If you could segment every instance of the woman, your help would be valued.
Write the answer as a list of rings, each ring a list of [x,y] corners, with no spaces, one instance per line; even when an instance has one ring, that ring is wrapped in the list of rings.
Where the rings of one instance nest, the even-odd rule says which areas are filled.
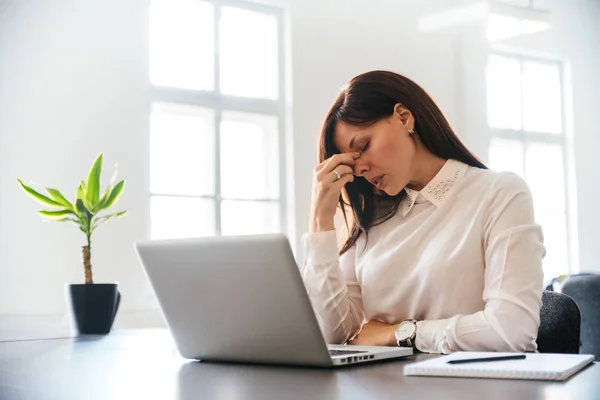
[[[324,122],[320,138],[320,164],[315,168],[310,230],[302,239],[306,261],[301,272],[327,342],[366,345],[413,346],[421,352],[446,353],[457,351],[535,351],[543,282],[542,259],[545,254],[541,229],[534,221],[532,198],[526,183],[515,174],[490,171],[461,143],[438,107],[420,86],[403,76],[388,71],[373,71],[355,77],[336,99]],[[348,237],[338,254],[334,218],[338,202],[342,210],[351,212]]]

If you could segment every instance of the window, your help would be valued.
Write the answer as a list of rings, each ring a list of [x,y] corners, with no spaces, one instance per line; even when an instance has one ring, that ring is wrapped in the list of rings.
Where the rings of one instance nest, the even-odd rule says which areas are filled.
[[[569,225],[574,222],[569,219],[569,208],[567,162],[567,137],[565,130],[563,104],[562,65],[557,62],[513,55],[491,54],[488,59],[486,75],[487,83],[487,118],[491,133],[489,152],[489,164],[492,169],[516,172],[526,180],[532,192],[536,219],[543,229],[547,254],[544,260],[545,280],[570,272]]]
[[[281,36],[283,19],[279,9],[251,3],[195,0],[152,0],[149,20],[150,74],[153,96],[150,119],[150,213],[152,238],[174,238],[237,234],[285,232],[286,207],[282,179],[285,175],[283,157],[284,98]]]

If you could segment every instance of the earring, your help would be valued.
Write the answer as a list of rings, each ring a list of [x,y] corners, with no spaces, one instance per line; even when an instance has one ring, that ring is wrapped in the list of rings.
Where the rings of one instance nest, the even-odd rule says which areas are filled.
[[[410,135],[413,135],[414,133],[414,129],[412,128],[410,129],[408,130],[410,131],[408,131]]]

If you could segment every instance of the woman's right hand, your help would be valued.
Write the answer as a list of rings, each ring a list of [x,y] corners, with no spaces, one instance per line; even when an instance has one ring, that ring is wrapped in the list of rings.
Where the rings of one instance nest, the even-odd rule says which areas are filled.
[[[311,204],[310,223],[310,232],[316,232],[334,230],[334,219],[341,191],[346,183],[354,181],[353,168],[356,159],[360,156],[360,152],[352,152],[350,153],[343,153],[332,156],[315,167],[313,174],[313,187]]]

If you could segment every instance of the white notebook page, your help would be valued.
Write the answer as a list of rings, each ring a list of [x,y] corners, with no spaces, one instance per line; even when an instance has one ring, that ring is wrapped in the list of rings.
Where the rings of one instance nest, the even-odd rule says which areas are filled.
[[[514,355],[518,353],[480,352],[457,352],[452,354],[409,364],[404,367],[404,375],[411,375],[462,377],[500,378],[517,379],[564,380],[594,360],[594,355],[533,353],[526,353],[526,359],[516,360],[491,361],[457,364],[447,364],[449,360],[469,358],[494,357],[508,355]]]

